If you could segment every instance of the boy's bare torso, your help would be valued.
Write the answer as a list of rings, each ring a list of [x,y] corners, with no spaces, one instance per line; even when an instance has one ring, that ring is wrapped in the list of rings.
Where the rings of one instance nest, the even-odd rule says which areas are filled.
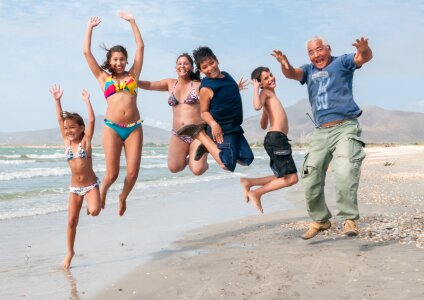
[[[288,133],[288,119],[285,110],[280,101],[275,94],[274,90],[268,89],[262,89],[260,95],[263,100],[264,105],[263,106],[263,113],[266,114],[269,124],[269,131],[280,131],[287,135]]]

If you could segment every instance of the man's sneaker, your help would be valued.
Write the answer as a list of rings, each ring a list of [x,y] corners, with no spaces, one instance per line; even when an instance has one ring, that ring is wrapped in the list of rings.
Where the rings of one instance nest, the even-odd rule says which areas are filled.
[[[331,226],[331,222],[328,220],[321,222],[317,222],[315,221],[311,223],[309,229],[300,237],[305,240],[315,237],[320,231],[328,230]]]
[[[358,235],[359,231],[357,227],[356,223],[354,220],[346,219],[343,225],[343,234],[349,236],[354,236]]]

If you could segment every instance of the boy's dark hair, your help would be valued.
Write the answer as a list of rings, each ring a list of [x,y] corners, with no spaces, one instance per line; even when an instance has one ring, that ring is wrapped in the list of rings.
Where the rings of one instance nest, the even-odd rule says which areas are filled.
[[[178,61],[181,57],[185,57],[190,62],[191,66],[194,66],[193,58],[187,53],[182,53],[182,54],[178,56],[176,62],[178,62]],[[189,77],[190,75],[190,79],[195,81],[199,81],[201,80],[200,75],[198,72],[192,72],[191,70]]]
[[[210,48],[206,47],[198,47],[197,49],[193,50],[193,56],[195,61],[196,67],[196,72],[199,72],[200,68],[200,64],[205,60],[209,58],[216,60],[217,60],[217,58]]]
[[[256,70],[255,68],[251,74],[251,78],[252,80],[255,79],[259,82],[261,81],[261,73],[265,71],[268,72],[270,72],[270,69],[268,67],[264,67],[260,66],[262,67],[257,67]]]
[[[114,72],[109,62],[114,52],[119,52],[123,53],[126,59],[128,59],[128,56],[126,48],[120,45],[113,46],[109,50],[104,44],[100,47],[107,51],[106,55],[106,59],[101,66],[102,69],[107,70],[109,71],[111,75],[114,75]]]

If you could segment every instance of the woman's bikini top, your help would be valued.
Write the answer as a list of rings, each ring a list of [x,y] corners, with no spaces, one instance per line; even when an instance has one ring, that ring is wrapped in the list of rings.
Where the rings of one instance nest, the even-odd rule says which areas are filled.
[[[200,102],[198,95],[195,89],[194,88],[193,83],[191,80],[190,87],[190,91],[187,97],[184,102],[184,104],[191,104],[189,105],[195,104],[199,104]],[[170,96],[168,100],[168,104],[171,106],[175,106],[181,103],[176,98],[174,94],[175,88],[178,82],[179,81],[176,81],[173,87],[173,89]]]
[[[68,161],[74,158],[90,158],[87,154],[85,150],[82,147],[81,143],[79,143],[77,150],[77,154],[76,152],[75,157],[74,154],[73,154],[71,145],[69,145],[66,149],[65,154],[66,158]]]
[[[109,76],[106,81],[105,83],[104,90],[104,95],[106,99],[112,95],[118,92],[122,91],[126,91],[134,95],[137,95],[137,90],[138,88],[137,83],[131,75],[129,81],[121,81],[119,85],[113,80],[112,76]]]

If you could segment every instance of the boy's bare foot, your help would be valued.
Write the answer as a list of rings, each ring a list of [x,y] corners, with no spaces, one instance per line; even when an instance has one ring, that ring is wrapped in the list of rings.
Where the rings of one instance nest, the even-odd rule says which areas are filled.
[[[123,216],[126,210],[126,199],[122,199],[120,194],[119,199],[119,212],[118,210],[119,216]]]
[[[254,206],[262,213],[264,213],[262,206],[260,197],[256,196],[254,192],[253,191],[249,191],[248,193],[247,191],[247,195],[250,201],[251,199],[252,201]]]
[[[251,185],[250,186],[249,182],[247,178],[240,178],[240,184],[242,185],[244,196],[247,204],[249,201],[248,192],[250,191]]]
[[[71,262],[73,257],[75,253],[73,250],[72,252],[67,254],[63,262],[63,268],[65,269],[69,269],[70,267]]]

